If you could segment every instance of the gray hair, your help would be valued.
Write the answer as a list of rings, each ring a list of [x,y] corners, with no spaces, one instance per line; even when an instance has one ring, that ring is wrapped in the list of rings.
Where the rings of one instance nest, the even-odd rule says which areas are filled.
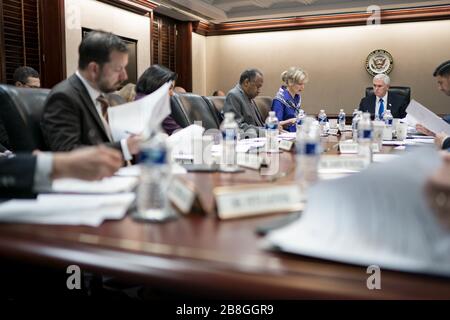
[[[390,77],[388,75],[384,74],[378,74],[373,78],[374,82],[376,80],[382,80],[385,84],[389,86],[390,84]]]

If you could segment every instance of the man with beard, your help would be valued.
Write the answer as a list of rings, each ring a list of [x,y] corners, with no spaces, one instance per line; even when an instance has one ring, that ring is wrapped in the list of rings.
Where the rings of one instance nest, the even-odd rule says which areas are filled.
[[[137,153],[140,140],[137,136],[132,136],[119,142],[113,141],[108,121],[107,109],[109,105],[105,95],[117,90],[122,82],[128,78],[125,67],[128,63],[128,51],[125,43],[118,37],[111,33],[100,31],[91,31],[82,41],[79,47],[79,59],[77,72],[53,88],[46,101],[41,123],[44,136],[49,146],[52,151],[68,151],[86,145],[106,144],[121,151],[125,160],[130,160],[133,154]]]

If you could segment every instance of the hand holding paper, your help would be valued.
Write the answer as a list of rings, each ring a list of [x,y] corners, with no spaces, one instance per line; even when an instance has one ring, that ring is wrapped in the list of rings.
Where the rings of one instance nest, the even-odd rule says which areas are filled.
[[[149,137],[152,130],[158,127],[162,122],[171,113],[169,90],[171,84],[168,82],[154,92],[139,100],[110,108],[108,108],[108,113],[109,123],[114,141],[119,141],[130,136],[130,133],[142,133],[143,139],[145,139]]]

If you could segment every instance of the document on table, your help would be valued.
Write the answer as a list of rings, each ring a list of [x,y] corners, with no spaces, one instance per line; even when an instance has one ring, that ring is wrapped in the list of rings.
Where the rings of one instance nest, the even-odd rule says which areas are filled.
[[[340,179],[320,182],[309,191],[307,205],[300,219],[282,229],[276,230],[269,234],[267,241],[274,247],[286,252],[366,266],[377,265],[383,268],[405,271],[450,276],[450,233],[443,229],[428,206],[423,191],[425,181],[429,174],[440,165],[440,158],[436,151],[425,148],[407,154],[391,162],[389,166],[372,166],[363,172]]]
[[[108,119],[114,141],[119,141],[124,138],[126,138],[132,134],[142,134],[144,139],[150,135],[151,130],[160,125],[167,116],[171,113],[169,92],[170,82],[168,82],[159,88],[159,89],[143,98],[136,101],[108,108]]]
[[[416,101],[412,99],[409,105],[406,110],[407,113],[428,129],[435,133],[443,132],[450,136],[450,125],[434,113]]]
[[[112,193],[127,192],[132,190],[136,186],[138,182],[138,178],[131,176],[127,177],[113,176],[114,177],[105,178],[101,180],[97,181],[87,181],[75,179],[57,179],[53,181],[52,187],[52,191],[56,193],[74,193],[101,194],[107,194]]]
[[[50,194],[40,194],[37,199],[29,200],[11,200],[0,204],[0,222],[21,223],[54,224],[59,225],[84,225],[96,227],[100,225],[105,219],[122,219],[135,198],[134,193],[122,193],[124,194],[106,195],[72,195]]]

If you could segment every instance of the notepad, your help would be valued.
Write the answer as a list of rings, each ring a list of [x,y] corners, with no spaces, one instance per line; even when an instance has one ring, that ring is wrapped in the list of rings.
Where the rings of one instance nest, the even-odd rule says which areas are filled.
[[[390,166],[373,166],[360,173],[340,179],[321,182],[311,189],[307,196],[308,202],[301,218],[289,226],[271,233],[267,239],[270,245],[284,251],[313,257],[366,266],[377,265],[383,268],[404,271],[450,276],[450,234],[441,226],[428,206],[423,190],[426,177],[440,165],[440,159],[437,152],[428,148],[418,150],[390,162]]]

